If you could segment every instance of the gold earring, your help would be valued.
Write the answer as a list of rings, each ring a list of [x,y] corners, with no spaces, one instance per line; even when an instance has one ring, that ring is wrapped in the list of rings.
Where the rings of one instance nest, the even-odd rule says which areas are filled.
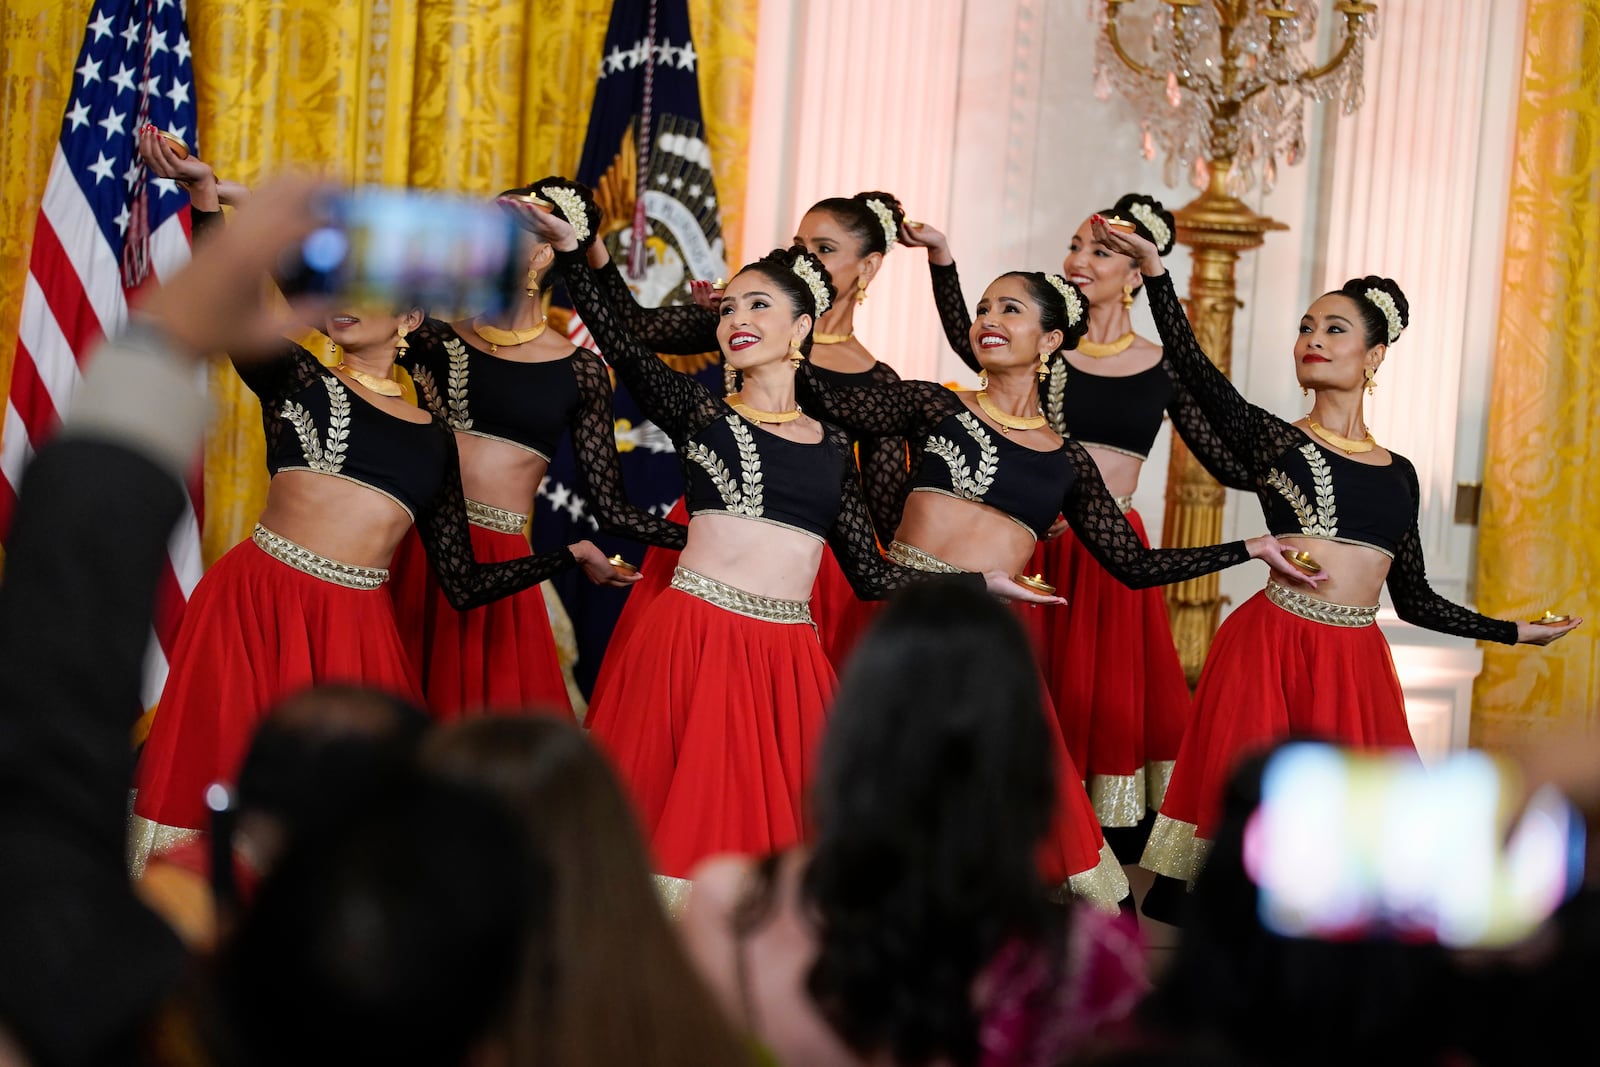
[[[1309,396],[1309,388],[1301,386],[1301,389],[1303,398]]]
[[[1365,373],[1367,395],[1374,395],[1376,387],[1375,379],[1376,373],[1376,368],[1368,367]]]
[[[979,388],[986,391],[988,387],[988,378],[987,369],[979,371]]]
[[[1123,287],[1123,293],[1121,300],[1124,310],[1130,310],[1135,303],[1134,290],[1131,284],[1125,284]]]
[[[794,368],[798,368],[802,362],[804,358],[801,351],[801,341],[792,339],[790,345],[789,361]]]
[[[410,346],[406,339],[407,329],[404,324],[400,324],[397,331],[397,340],[396,349],[397,353],[404,352],[408,350]]]
[[[858,306],[866,301],[867,297],[867,280],[863,277],[858,276],[857,287],[857,291],[855,299]]]
[[[539,286],[538,271],[536,267],[530,267],[527,276],[527,281],[525,291],[527,296],[532,297],[536,297],[540,295],[541,291]]]
[[[725,393],[730,395],[736,392],[738,387],[738,370],[729,363],[724,362],[723,380]]]
[[[337,343],[330,339],[328,343],[328,354],[331,359],[335,359],[338,357],[339,351]]]
[[[1037,377],[1041,382],[1047,379],[1050,373],[1049,364],[1050,355],[1045,353],[1040,355],[1040,363],[1037,372]]]

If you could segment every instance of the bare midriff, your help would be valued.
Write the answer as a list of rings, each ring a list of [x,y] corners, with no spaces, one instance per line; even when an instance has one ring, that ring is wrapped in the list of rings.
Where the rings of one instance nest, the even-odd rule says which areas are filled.
[[[962,570],[982,572],[1001,570],[1016,573],[1026,566],[1034,550],[1035,539],[1027,529],[1005,513],[982,503],[964,500],[929,491],[914,491],[909,494],[895,539],[925,552]]]
[[[1376,605],[1392,562],[1389,556],[1374,548],[1319,538],[1295,536],[1279,536],[1279,541],[1286,547],[1308,553],[1328,577],[1314,589],[1301,585],[1293,586],[1298,592],[1336,604],[1365,607]]]
[[[412,523],[412,518],[395,499],[373,488],[345,478],[309,471],[289,470],[275,475],[270,482],[266,505],[258,521],[263,526],[317,554],[336,561],[364,567],[388,568],[400,541]]]
[[[459,453],[463,491],[467,498],[504,510],[526,514],[531,511],[538,487],[548,468],[548,461],[536,453],[507,442],[459,432],[455,435]]]
[[[731,514],[711,513],[690,516],[686,546],[680,556],[680,565],[712,579],[753,594],[787,600],[805,600],[810,596],[821,560],[823,542],[809,534],[769,522]]]

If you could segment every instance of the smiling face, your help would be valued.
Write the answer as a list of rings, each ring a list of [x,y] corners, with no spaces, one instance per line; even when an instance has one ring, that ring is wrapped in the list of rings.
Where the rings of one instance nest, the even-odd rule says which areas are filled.
[[[1125,285],[1137,289],[1144,281],[1132,257],[1112,252],[1094,239],[1090,220],[1086,219],[1073,236],[1062,270],[1067,279],[1077,285],[1092,306],[1103,306],[1121,299]]]
[[[735,368],[743,370],[788,358],[792,344],[802,341],[811,331],[811,315],[797,314],[793,300],[775,281],[759,270],[746,269],[729,282],[721,297],[717,330],[719,345],[727,363]]]
[[[1006,274],[988,286],[978,305],[969,334],[971,348],[985,369],[997,371],[1017,367],[1035,366],[1042,356],[1054,352],[1063,342],[1061,330],[1046,331],[1042,328],[1040,307],[1025,278]]]
[[[339,309],[327,317],[323,330],[329,338],[347,352],[360,352],[394,347],[399,328],[403,323],[409,332],[420,326],[423,316],[420,309],[412,309],[401,315],[385,307],[354,307]]]
[[[1341,294],[1329,293],[1316,300],[1301,319],[1298,337],[1294,348],[1297,380],[1302,387],[1351,390],[1362,388],[1368,367],[1377,368],[1383,361],[1388,346],[1380,344],[1369,347],[1365,343],[1363,322],[1360,311],[1353,299]]]
[[[799,245],[818,257],[827,269],[837,292],[848,295],[856,291],[859,278],[869,282],[882,264],[882,253],[866,251],[861,238],[846,228],[833,213],[823,210],[811,210],[803,217],[793,239],[793,244]]]

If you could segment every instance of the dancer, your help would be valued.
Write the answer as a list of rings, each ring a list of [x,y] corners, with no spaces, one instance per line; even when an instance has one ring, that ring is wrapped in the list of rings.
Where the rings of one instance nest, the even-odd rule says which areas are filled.
[[[422,323],[422,310],[348,308],[328,315],[325,329],[344,354],[339,365],[329,369],[299,345],[286,344],[278,361],[235,365],[241,377],[261,400],[270,480],[267,501],[253,534],[210,568],[189,597],[157,713],[139,760],[131,851],[136,860],[150,850],[190,837],[205,827],[204,791],[212,782],[233,776],[264,710],[292,692],[324,681],[357,683],[419,701],[419,686],[397,630],[386,569],[402,536],[415,523],[451,605],[464,610],[528,588],[568,567],[581,566],[594,582],[626,583],[592,542],[491,564],[474,558],[454,438],[441,423],[388,390],[397,343]],[[221,218],[214,176],[204,167],[187,170],[197,241]],[[145,159],[161,159],[158,135],[147,128],[139,137]]]
[[[740,271],[722,294],[718,341],[724,359],[743,373],[744,389],[725,398],[670,368],[628,334],[607,304],[568,224],[552,215],[526,208],[527,223],[555,246],[561,274],[585,322],[649,417],[671,436],[683,463],[690,516],[688,542],[669,588],[654,600],[624,645],[612,646],[586,723],[626,779],[653,847],[658,873],[681,879],[698,860],[718,851],[763,852],[789,847],[804,837],[804,797],[835,675],[820,646],[806,603],[826,539],[861,597],[879,598],[920,575],[885,561],[877,549],[845,435],[800,412],[795,403],[795,368],[808,348],[813,324],[832,299],[826,268],[804,250],[778,251]],[[970,576],[998,596],[1058,604],[1013,582],[1008,570]]]
[[[455,432],[475,556],[486,561],[522,558],[531,554],[526,528],[536,492],[562,437],[570,435],[581,494],[601,531],[676,550],[684,544],[684,529],[626,503],[616,448],[609,372],[594,352],[573,346],[558,332],[547,332],[543,298],[553,279],[553,250],[527,233],[520,253],[527,265],[527,287],[501,315],[480,315],[448,324],[429,318],[411,337],[399,363],[415,380],[419,402]],[[442,720],[490,710],[514,712],[541,709],[572,714],[571,702],[560,666],[542,589],[536,587],[466,612],[456,611],[434,578],[420,538],[408,535],[395,558],[393,588],[402,635],[418,661],[428,709]],[[561,217],[581,223],[586,242],[594,240],[601,214],[586,188],[553,176],[500,195],[542,197]]]
[[[817,319],[810,365],[839,383],[871,384],[899,379],[892,367],[876,359],[854,332],[856,308],[866,301],[869,287],[902,230],[905,214],[896,196],[874,190],[849,197],[830,197],[813,204],[799,221],[792,243],[814,254],[827,269],[841,297]],[[716,350],[715,293],[702,304],[647,309],[636,304],[617,267],[599,250],[589,254],[604,295],[632,334],[655,351],[668,354],[690,354]],[[903,437],[867,435],[853,442],[867,505],[879,538],[886,538],[897,526],[908,478],[907,447]],[[831,551],[825,551],[812,598],[812,609],[828,659],[839,669],[876,605],[855,596]],[[666,585],[661,576],[672,568],[664,553],[646,553],[643,586],[632,592],[612,639],[622,641],[652,594]],[[725,387],[730,393],[738,389],[737,372],[725,363]],[[803,411],[808,402],[802,379],[798,402]]]
[[[1275,580],[1231,614],[1218,631],[1196,692],[1194,714],[1141,864],[1165,878],[1192,882],[1218,823],[1224,782],[1240,757],[1289,736],[1310,736],[1357,746],[1412,748],[1401,688],[1386,641],[1375,623],[1380,590],[1386,583],[1399,617],[1422,628],[1486,641],[1547,644],[1579,625],[1581,618],[1550,624],[1495,620],[1457,606],[1435,593],[1427,582],[1418,526],[1420,491],[1415,469],[1404,457],[1378,446],[1363,417],[1363,390],[1375,390],[1380,367],[1410,319],[1407,299],[1393,280],[1372,276],[1356,279],[1314,301],[1301,319],[1294,352],[1297,380],[1315,396],[1309,413],[1292,424],[1248,403],[1198,346],[1154,244],[1138,234],[1117,232],[1095,217],[1094,239],[1116,252],[1134,257],[1146,281],[1165,356],[1232,453],[1249,462],[1268,527],[1329,579],[1310,593]],[[1164,882],[1145,899],[1146,913],[1171,919],[1179,896]]]
[[[1086,329],[1085,301],[1076,288],[1059,276],[1014,271],[997,279],[982,296],[971,332],[971,344],[984,366],[985,386],[975,393],[953,391],[933,382],[906,381],[866,388],[837,386],[812,375],[810,386],[822,416],[862,433],[904,434],[912,443],[912,485],[888,557],[928,571],[998,568],[1013,574],[1024,566],[1058,514],[1064,514],[1095,560],[1120,582],[1137,589],[1185,579],[1260,557],[1283,576],[1315,584],[1288,564],[1281,546],[1269,535],[1231,544],[1187,549],[1151,550],[1138,538],[1105,485],[1091,456],[1081,444],[1056,434],[1039,411],[1036,383]],[[1051,718],[1060,769],[1056,866],[1064,866],[1075,893],[1097,899],[1126,883],[1115,856],[1103,844],[1102,833],[1052,709]]]
[[[1065,521],[1059,519],[1039,542],[1028,571],[1045,575],[1068,600],[1072,610],[1026,617],[1068,749],[1082,772],[1097,816],[1120,860],[1137,862],[1149,820],[1159,808],[1190,713],[1190,691],[1173,643],[1164,595],[1159,588],[1131,589],[1108,573]],[[1248,478],[1162,364],[1160,346],[1134,333],[1129,313],[1144,283],[1134,261],[1095,242],[1087,217],[1073,236],[1062,270],[1089,303],[1087,333],[1039,382],[1040,404],[1053,430],[1082,444],[1142,543],[1149,544],[1144,521],[1132,504],[1140,473],[1169,410],[1195,454],[1226,486],[1243,487]],[[969,340],[971,322],[946,237],[934,227],[919,223],[904,230],[904,242],[927,248],[935,298],[951,347],[975,373],[983,370]],[[1172,246],[1176,221],[1157,199],[1129,193],[1104,213],[1124,220],[1166,253]]]

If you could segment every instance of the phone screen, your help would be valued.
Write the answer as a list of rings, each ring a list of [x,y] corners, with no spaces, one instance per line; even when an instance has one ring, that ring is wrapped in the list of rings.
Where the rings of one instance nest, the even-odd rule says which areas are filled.
[[[329,207],[328,221],[304,239],[292,261],[278,276],[285,294],[312,293],[331,295],[353,304],[405,308],[420,306],[433,315],[446,318],[500,310],[506,305],[520,276],[516,253],[519,233],[514,219],[488,199],[370,185],[335,198]]]
[[[1512,767],[1480,751],[1456,752],[1434,767],[1424,767],[1412,754],[1354,751],[1331,745],[1296,742],[1274,753],[1263,772],[1261,804],[1245,828],[1245,865],[1259,891],[1262,920],[1268,928],[1287,936],[1333,939],[1379,936],[1433,940],[1449,946],[1507,945],[1530,935],[1576,888],[1584,866],[1582,818],[1556,790],[1541,790],[1518,810],[1521,794]]]

